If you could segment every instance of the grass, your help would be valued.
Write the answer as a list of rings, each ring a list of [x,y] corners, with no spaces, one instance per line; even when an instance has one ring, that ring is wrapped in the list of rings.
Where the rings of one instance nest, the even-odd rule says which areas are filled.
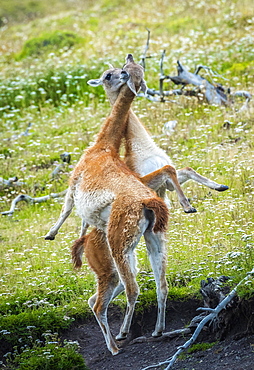
[[[187,358],[190,354],[197,352],[199,352],[209,350],[215,345],[219,342],[210,342],[212,343],[203,342],[201,343],[198,343],[194,344],[189,348],[187,349],[186,353],[182,353],[179,357],[179,360],[183,360]]]
[[[66,189],[70,172],[84,150],[93,140],[110,108],[102,89],[94,89],[86,84],[87,79],[98,78],[111,62],[114,66],[122,66],[127,53],[132,52],[137,61],[142,56],[147,36],[145,26],[151,30],[151,40],[147,59],[146,80],[149,87],[158,88],[159,61],[162,50],[166,49],[164,68],[166,74],[175,75],[177,58],[193,72],[197,64],[208,65],[226,78],[217,80],[233,90],[246,90],[253,93],[254,72],[253,55],[254,11],[251,0],[219,1],[166,2],[157,0],[151,4],[140,0],[127,9],[124,1],[99,0],[96,4],[88,1],[86,7],[77,1],[74,9],[68,2],[55,0],[54,13],[51,12],[52,2],[22,2],[22,10],[14,0],[3,2],[0,26],[1,39],[0,54],[0,135],[1,139],[0,158],[0,177],[7,179],[16,175],[24,184],[20,187],[7,188],[0,184],[0,212],[9,209],[12,199],[21,192],[36,197]],[[233,287],[253,268],[254,253],[253,176],[254,152],[253,101],[248,112],[238,113],[242,101],[237,100],[232,108],[217,107],[197,103],[194,98],[176,97],[177,103],[160,104],[137,98],[133,108],[159,144],[174,161],[177,168],[191,166],[202,174],[230,187],[227,192],[219,193],[190,182],[184,186],[184,191],[199,212],[191,215],[184,214],[177,201],[175,194],[169,194],[172,204],[169,228],[167,233],[169,299],[186,299],[191,296],[198,296],[200,280],[224,274],[230,276]],[[1,216],[0,237],[0,340],[8,345],[12,355],[8,355],[9,365],[18,368],[20,363],[33,362],[33,354],[48,351],[45,335],[58,335],[76,319],[85,318],[91,313],[86,302],[95,289],[94,277],[85,263],[81,271],[72,271],[69,249],[79,232],[80,221],[74,212],[62,227],[54,242],[46,242],[43,237],[58,217],[62,203],[61,199],[52,199],[46,203],[36,204],[19,203],[13,217]],[[137,249],[140,271],[138,278],[141,290],[137,309],[141,310],[156,299],[155,286],[143,239]],[[17,58],[29,44],[29,40],[47,39],[66,32],[78,38],[74,46],[60,44],[42,53],[28,52]],[[61,162],[60,155],[65,152],[71,153],[71,163],[66,166],[58,178],[52,179],[51,172]],[[250,279],[241,289],[241,295],[247,298],[254,294],[254,282]],[[178,120],[175,130],[169,137],[163,130],[163,125],[169,120]],[[65,346],[58,342],[50,350],[57,355]],[[120,307],[124,306],[125,298],[123,294],[114,301]],[[70,364],[66,362],[62,369],[71,369]],[[49,358],[46,364],[37,366],[52,366]],[[22,135],[30,125],[28,136]],[[168,89],[175,87],[169,82]]]

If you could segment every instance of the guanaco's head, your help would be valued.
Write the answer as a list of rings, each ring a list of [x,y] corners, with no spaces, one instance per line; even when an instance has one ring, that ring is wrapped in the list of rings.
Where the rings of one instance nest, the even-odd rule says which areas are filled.
[[[142,66],[138,64],[135,63],[132,54],[128,54],[126,58],[126,63],[123,68],[123,70],[129,73],[130,77],[130,78],[127,83],[131,91],[136,95],[137,93],[140,89],[145,93],[146,93],[147,88],[146,84],[144,80],[144,70]]]
[[[135,63],[131,54],[127,54],[126,63],[122,69],[118,68],[112,68],[104,72],[101,77],[97,79],[89,80],[87,83],[92,86],[96,87],[102,85],[104,88],[109,99],[112,105],[116,100],[121,88],[123,85],[127,84],[131,91],[136,95],[140,89],[145,93],[147,89],[146,84],[143,78],[143,68],[139,65]]]

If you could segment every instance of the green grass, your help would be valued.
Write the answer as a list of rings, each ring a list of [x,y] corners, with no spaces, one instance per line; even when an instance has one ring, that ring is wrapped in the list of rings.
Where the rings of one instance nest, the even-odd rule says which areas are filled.
[[[184,353],[180,354],[179,359],[179,360],[183,360],[187,358],[190,354],[197,352],[205,351],[211,349],[215,344],[216,346],[217,342],[213,342],[209,343],[205,342],[201,342],[203,343],[198,343],[194,344],[189,348],[187,349],[186,353]]]
[[[108,61],[117,67],[123,65],[126,53],[132,52],[138,61],[143,53],[147,35],[146,26],[151,30],[151,39],[146,66],[146,80],[149,87],[158,88],[159,62],[162,50],[166,49],[164,68],[166,74],[175,75],[177,58],[193,72],[198,64],[207,65],[228,79],[215,79],[233,90],[246,90],[254,94],[254,56],[252,34],[254,30],[254,11],[251,0],[227,2],[222,1],[201,3],[196,0],[189,2],[137,1],[128,8],[123,0],[90,2],[76,2],[75,7],[66,1],[22,2],[22,6],[13,0],[3,2],[0,15],[1,36],[0,55],[0,177],[7,179],[16,175],[24,184],[20,187],[7,188],[0,184],[0,212],[9,209],[12,199],[22,192],[35,197],[62,191],[67,187],[69,174],[79,159],[82,152],[93,140],[110,109],[102,88],[94,89],[87,84],[88,79],[97,78],[108,66]],[[254,154],[253,101],[248,112],[238,113],[242,103],[239,98],[232,108],[216,107],[198,103],[194,98],[174,97],[176,103],[157,104],[143,99],[135,99],[134,109],[160,146],[171,156],[177,168],[191,166],[202,174],[230,187],[227,192],[219,193],[189,181],[184,187],[185,193],[199,212],[191,215],[184,214],[174,193],[169,194],[172,206],[167,236],[169,299],[184,299],[199,295],[200,280],[224,274],[230,276],[230,283],[233,287],[253,268],[254,252],[253,176]],[[30,361],[31,352],[46,351],[45,333],[52,329],[51,335],[59,334],[75,320],[86,317],[91,313],[86,300],[96,291],[94,278],[85,261],[81,272],[72,271],[69,247],[79,234],[80,221],[74,212],[68,219],[53,242],[46,242],[43,237],[59,216],[62,204],[62,199],[52,199],[45,203],[35,204],[19,203],[13,217],[4,216],[0,217],[0,330],[1,340],[9,343],[11,351],[16,345],[16,351],[10,366],[18,366],[19,362]],[[142,310],[156,300],[155,286],[143,239],[137,249],[140,271],[138,279],[141,290],[137,310]],[[57,179],[52,179],[52,171],[61,162],[60,155],[65,152],[71,153],[71,160]],[[239,291],[246,298],[253,295],[254,283],[250,278]],[[168,136],[163,131],[163,124],[170,120],[178,120],[174,134]],[[53,37],[67,34],[76,36],[75,46],[70,45],[68,37],[60,37],[44,49],[43,42],[49,45]],[[114,302],[122,308],[126,302],[122,294]],[[58,356],[61,347],[51,349]],[[29,135],[22,135],[30,124]],[[168,90],[176,87],[169,81]],[[49,357],[47,364],[37,366],[51,366]]]

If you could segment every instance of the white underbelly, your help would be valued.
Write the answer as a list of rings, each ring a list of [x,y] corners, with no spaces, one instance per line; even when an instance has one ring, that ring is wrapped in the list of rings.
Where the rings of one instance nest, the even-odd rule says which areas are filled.
[[[115,198],[114,193],[108,191],[100,190],[89,192],[84,192],[78,189],[77,189],[74,195],[74,200],[76,208],[78,214],[87,224],[95,226],[103,231],[106,228],[111,210],[111,205]]]
[[[133,168],[140,176],[144,176],[148,174],[161,168],[166,165],[173,165],[172,161],[164,151],[153,143],[149,143],[147,146],[143,145],[142,140],[136,140],[132,139],[132,150],[131,155],[132,159],[131,162],[134,168]]]
[[[155,171],[160,169],[166,165],[172,165],[170,161],[166,158],[160,157],[155,157],[151,156],[141,160],[138,160],[135,158],[136,159],[134,163],[135,163],[135,170],[141,177],[151,173]]]

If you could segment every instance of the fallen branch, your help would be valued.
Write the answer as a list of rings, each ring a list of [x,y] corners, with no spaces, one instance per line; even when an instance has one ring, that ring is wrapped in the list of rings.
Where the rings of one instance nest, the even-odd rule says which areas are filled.
[[[130,342],[130,345],[140,343],[158,342],[163,341],[170,339],[181,336],[191,334],[191,330],[188,326],[187,328],[180,329],[169,332],[166,332],[161,335],[163,336],[157,337],[146,337],[144,336],[138,337],[134,339]]]
[[[66,153],[61,154],[60,157],[62,161],[62,163],[58,164],[51,174],[52,179],[55,179],[58,175],[60,171],[61,171],[63,167],[64,168],[66,164],[69,164],[71,159],[71,155],[70,154],[66,152]]]
[[[150,31],[147,27],[146,29],[148,33],[146,45],[144,49],[144,52],[142,56],[141,55],[141,59],[140,63],[143,67],[145,71],[146,68],[146,64],[145,62],[147,57],[146,54],[149,47],[150,35]]]
[[[204,97],[209,104],[224,105],[228,105],[232,102],[228,98],[225,89],[219,84],[213,84],[204,78],[197,74],[202,69],[200,68],[211,70],[209,67],[200,66],[196,71],[196,73],[192,73],[188,71],[186,67],[185,67],[177,60],[177,69],[178,75],[173,77],[169,76],[169,79],[173,81],[176,84],[181,84],[183,87],[189,84],[196,86],[198,86],[197,93],[203,93]]]
[[[154,102],[168,102],[176,103],[176,101],[165,99],[166,96],[175,95],[180,95],[196,97],[201,101],[205,101],[209,104],[229,106],[234,103],[234,97],[237,96],[242,97],[246,99],[243,105],[239,110],[240,112],[248,108],[248,104],[253,95],[245,91],[238,91],[232,94],[230,93],[230,89],[224,88],[221,84],[214,81],[213,76],[227,80],[226,78],[220,75],[207,66],[198,65],[194,73],[189,72],[187,68],[182,65],[179,60],[177,63],[177,76],[173,76],[165,75],[163,67],[166,50],[163,50],[160,60],[159,90],[156,90],[148,88],[146,95],[141,93],[137,95],[146,98]],[[164,81],[170,80],[174,83],[183,87],[176,90],[164,91]],[[150,34],[150,30],[147,29],[148,33],[147,41],[143,55],[141,57],[141,63],[145,69],[146,54],[149,47]],[[211,82],[198,74],[202,69],[209,74]],[[185,90],[186,85],[192,85],[196,88]]]
[[[163,50],[161,57],[160,64],[160,73],[159,86],[160,98],[161,102],[164,102],[164,97],[163,84],[165,79],[168,79],[168,76],[165,76],[164,73],[163,65],[164,59],[166,52],[166,50]]]
[[[174,355],[170,358],[165,361],[161,362],[157,364],[148,366],[142,369],[143,370],[153,369],[157,368],[161,368],[162,366],[166,366],[163,370],[168,370],[172,368],[175,362],[181,353],[194,343],[201,331],[207,323],[215,319],[222,310],[227,308],[227,305],[236,297],[239,286],[243,284],[243,282],[249,279],[254,273],[254,267],[246,276],[245,278],[241,280],[231,292],[218,304],[216,308],[201,307],[196,310],[201,310],[210,313],[204,317],[198,325],[196,329],[190,339],[183,344],[185,345],[180,346]]]
[[[12,200],[11,206],[9,210],[0,213],[2,215],[7,215],[12,216],[15,210],[17,202],[24,201],[31,204],[37,203],[41,203],[49,200],[50,199],[59,198],[64,197],[67,191],[67,189],[63,191],[59,193],[53,193],[45,196],[39,197],[34,198],[30,196],[25,194],[21,194],[16,197],[16,198]],[[68,153],[64,153],[60,155],[61,161],[63,162],[56,166],[56,167],[51,174],[52,180],[54,180],[65,165],[70,163],[71,157],[72,156]],[[5,186],[13,186],[13,184],[19,185],[23,185],[24,183],[19,182],[18,184],[17,182],[18,178],[14,177],[7,180],[0,178],[0,187],[2,182]]]
[[[32,125],[32,124],[33,123],[29,122],[25,131],[17,135],[18,134],[15,134],[10,137],[4,140],[8,141],[12,140],[16,140],[23,136],[27,136],[29,135],[29,131]]]
[[[16,206],[17,203],[21,201],[25,201],[31,204],[37,203],[41,203],[49,200],[50,199],[59,198],[64,197],[67,191],[67,189],[59,193],[52,193],[48,195],[40,197],[33,198],[25,194],[21,194],[16,197],[12,202],[9,211],[7,211],[1,212],[1,215],[7,215],[12,216],[15,210]]]
[[[7,187],[16,187],[24,185],[26,183],[18,181],[18,177],[17,176],[13,176],[15,177],[12,177],[7,180],[3,178],[0,177],[0,187],[4,188]]]

